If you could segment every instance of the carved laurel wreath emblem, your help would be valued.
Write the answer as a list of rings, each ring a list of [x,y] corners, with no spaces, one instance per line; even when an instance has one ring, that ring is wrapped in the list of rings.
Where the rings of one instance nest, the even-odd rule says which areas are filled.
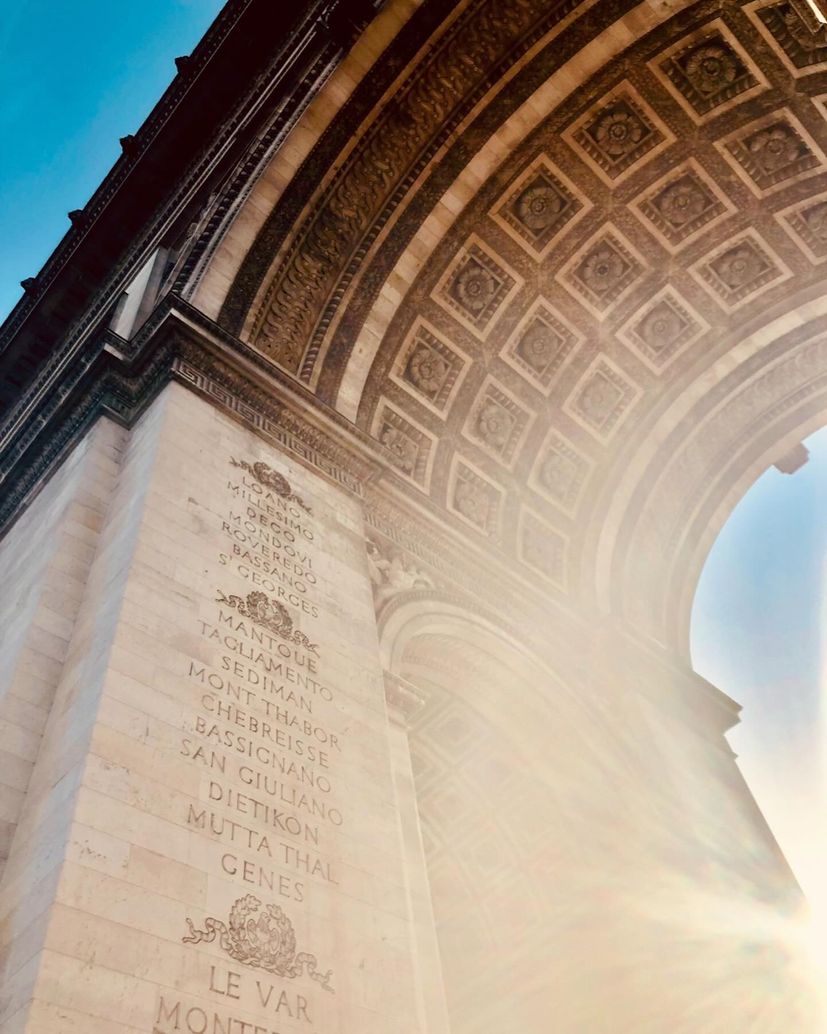
[[[304,952],[296,952],[296,938],[292,924],[279,905],[270,904],[262,907],[262,902],[252,894],[236,900],[231,909],[227,923],[213,917],[204,919],[204,929],[196,929],[191,918],[186,918],[190,934],[181,938],[184,943],[211,943],[218,937],[220,948],[236,961],[252,968],[257,968],[281,977],[294,978],[305,974],[320,984],[327,991],[335,993],[329,982],[333,971],[319,972],[316,955]]]
[[[264,462],[258,461],[251,464],[244,460],[237,460],[231,457],[230,461],[232,465],[244,470],[253,476],[257,482],[280,497],[301,507],[307,514],[312,516],[312,510],[292,489],[292,487],[287,479]]]
[[[247,594],[246,598],[236,595],[227,596],[219,588],[216,602],[235,608],[240,615],[267,629],[283,639],[301,646],[318,657],[318,645],[310,641],[306,634],[293,627],[293,620],[287,608],[277,600],[272,600],[263,591],[253,591]]]

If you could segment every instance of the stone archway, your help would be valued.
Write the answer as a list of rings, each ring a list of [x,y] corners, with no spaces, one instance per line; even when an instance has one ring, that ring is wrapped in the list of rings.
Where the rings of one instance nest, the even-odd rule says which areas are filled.
[[[801,918],[793,911],[777,921],[786,877],[768,878],[772,854],[743,811],[742,795],[726,755],[715,756],[704,743],[641,704],[595,698],[561,681],[493,619],[465,610],[460,602],[422,593],[400,595],[386,605],[381,622],[384,657],[407,696],[408,741],[451,1031],[546,1030],[552,1016],[555,1029],[657,1034],[670,1021],[680,1031],[703,1029],[711,1016],[731,1030],[752,1022],[773,1033],[813,1022],[813,1003],[805,987],[810,959],[801,947]],[[771,907],[760,900],[767,892],[774,896]]]
[[[430,500],[443,517],[556,595],[617,615],[685,654],[687,602],[722,499],[788,448],[817,406],[823,246],[819,237],[825,193],[823,78],[827,43],[797,3],[626,5],[619,9],[477,3],[415,14],[344,107],[293,179],[280,156],[252,190],[257,204],[230,228],[194,294],[218,320],[381,443],[404,491]],[[361,120],[358,135],[343,132],[350,112]]]
[[[827,217],[827,35],[796,0],[661,3],[494,0],[310,4],[279,46],[268,47],[266,0],[233,1],[148,123],[3,330],[0,387],[10,403],[0,436],[4,526],[17,519],[15,541],[34,542],[37,521],[83,556],[70,578],[11,559],[23,599],[44,599],[16,640],[21,658],[54,647],[46,622],[66,641],[34,683],[19,664],[3,696],[18,772],[5,896],[20,1029],[53,1031],[55,1009],[91,1016],[89,995],[62,1001],[56,956],[103,970],[122,955],[96,959],[50,915],[77,906],[113,947],[108,910],[82,891],[105,873],[113,901],[138,900],[130,921],[212,1000],[206,947],[182,948],[179,911],[210,901],[212,928],[236,903],[247,871],[275,886],[276,874],[220,859],[206,829],[188,829],[179,809],[212,793],[170,749],[177,735],[199,729],[188,664],[237,663],[202,630],[250,617],[310,665],[325,657],[330,723],[358,740],[341,781],[355,805],[353,841],[328,830],[342,883],[305,860],[316,889],[289,898],[297,926],[336,956],[344,976],[342,999],[314,998],[319,1027],[376,1032],[424,1026],[414,949],[416,837],[396,836],[406,737],[387,723],[380,675],[423,684],[431,699],[410,730],[422,824],[437,849],[426,856],[452,975],[448,997],[457,1031],[542,1025],[551,1010],[589,1031],[747,1029],[756,1022],[751,990],[772,972],[767,1031],[787,1030],[801,999],[784,940],[801,896],[725,745],[739,707],[688,667],[688,602],[710,538],[752,477],[791,448],[826,413],[823,279]],[[33,892],[25,873],[42,858],[56,860],[30,965],[22,931]],[[173,911],[156,908],[146,829],[161,829]],[[501,822],[490,822],[473,789],[496,793],[476,750],[508,772]],[[150,960],[139,998],[146,1022],[177,1024],[175,1006],[150,1000],[164,978]],[[82,853],[70,824],[95,820],[125,853]],[[575,830],[561,855],[559,837],[519,844],[532,826]],[[544,978],[535,963],[556,947],[574,962]],[[75,466],[23,513],[72,448]],[[106,1023],[126,1024],[122,998],[100,1005]],[[56,773],[66,777],[61,811],[48,810]],[[37,729],[16,694],[37,692]],[[253,667],[236,694],[257,701]],[[560,921],[559,860],[571,908]],[[464,915],[445,909],[451,895],[473,903]],[[262,715],[229,713],[259,733]],[[475,821],[450,812],[450,792]],[[396,627],[395,652],[376,636]],[[640,976],[658,974],[656,999]],[[505,990],[525,978],[522,998]]]

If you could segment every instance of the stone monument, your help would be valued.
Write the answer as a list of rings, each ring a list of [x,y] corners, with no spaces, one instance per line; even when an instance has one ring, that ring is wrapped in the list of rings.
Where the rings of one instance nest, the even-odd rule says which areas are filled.
[[[818,1029],[799,888],[741,777],[724,735],[738,721],[738,704],[692,671],[688,649],[689,606],[704,558],[725,517],[761,470],[803,463],[800,440],[826,420],[827,36],[801,0],[594,3],[527,0],[314,0],[301,6],[230,0],[116,163],[0,330],[0,585],[0,1029],[6,1034],[644,1034],[717,1031],[807,1034]]]

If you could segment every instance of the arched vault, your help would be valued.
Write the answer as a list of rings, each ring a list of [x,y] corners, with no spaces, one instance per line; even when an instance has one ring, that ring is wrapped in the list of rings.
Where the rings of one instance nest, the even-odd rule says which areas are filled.
[[[385,446],[407,492],[428,497],[458,526],[538,574],[547,587],[624,616],[661,641],[685,646],[688,607],[704,554],[730,507],[755,475],[824,419],[821,279],[827,254],[827,35],[794,3],[538,3],[534,0],[479,0],[461,4],[388,5],[357,46],[345,76],[332,79],[294,131],[296,147],[279,153],[253,186],[190,290],[219,323]],[[349,98],[334,117],[326,116],[346,87]]]
[[[803,0],[309,0],[302,5],[230,0],[141,129],[122,141],[123,154],[0,330],[0,530],[6,531],[76,444],[80,446],[6,541],[12,640],[45,651],[66,623],[60,606],[35,624],[33,593],[51,585],[78,626],[50,692],[62,694],[45,729],[79,766],[75,714],[101,725],[146,698],[168,752],[169,695],[193,691],[180,666],[215,607],[242,600],[225,576],[259,585],[256,561],[283,566],[268,593],[292,584],[294,561],[276,558],[267,509],[219,514],[248,496],[226,471],[248,471],[286,506],[311,488],[325,517],[306,568],[318,581],[318,639],[342,688],[339,721],[383,738],[353,750],[350,791],[371,780],[359,821],[380,817],[381,847],[365,837],[365,859],[405,845],[404,888],[411,924],[375,927],[394,952],[409,935],[429,980],[415,1007],[447,1028],[433,915],[437,914],[453,1030],[559,1030],[595,1032],[725,1029],[806,1030],[811,1001],[789,959],[800,891],[744,784],[724,737],[739,707],[689,669],[688,612],[704,556],[732,506],[770,462],[792,471],[804,457],[800,439],[827,420],[827,34]],[[107,776],[131,806],[168,797],[122,786],[136,756],[153,780],[164,756],[139,715],[124,722]],[[77,536],[74,499],[100,503],[68,563],[49,560],[58,528]],[[23,771],[38,790],[64,786],[25,729]],[[233,569],[226,547],[247,523],[258,555]],[[258,616],[290,611],[261,590],[246,596]],[[11,870],[30,873],[29,840],[17,839]],[[375,986],[394,983],[400,969],[364,971]],[[69,822],[34,796],[36,820]],[[134,656],[125,673],[104,667],[117,652]],[[23,728],[37,708],[5,711]]]

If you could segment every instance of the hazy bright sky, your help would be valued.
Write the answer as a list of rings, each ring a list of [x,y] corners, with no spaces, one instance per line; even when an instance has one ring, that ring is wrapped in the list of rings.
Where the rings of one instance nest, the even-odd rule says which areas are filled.
[[[823,776],[823,723],[821,704],[827,546],[827,427],[806,441],[811,460],[791,477],[769,468],[747,493],[719,535],[705,567],[695,601],[692,626],[693,667],[743,705],[741,724],[729,735],[744,774],[806,892],[812,898],[822,896],[827,849],[823,818],[827,798]]]
[[[17,0],[3,4],[0,19],[0,256],[0,322],[21,297],[20,280],[36,274],[69,227],[67,211],[82,207],[120,154],[119,138],[136,130],[175,75],[174,57],[190,52],[222,6],[222,0]]]
[[[820,764],[821,631],[825,549],[827,542],[827,430],[810,439],[811,461],[791,478],[770,469],[746,496],[718,539],[701,580],[693,621],[693,659],[698,670],[744,705],[742,725],[730,736],[747,778],[803,884],[810,892],[827,850],[818,830],[825,800]],[[67,211],[82,207],[120,153],[118,138],[136,130],[175,74],[174,57],[191,51],[221,7],[223,0],[74,0],[21,0],[5,5],[0,23],[0,222],[0,321],[20,297],[19,281],[36,273],[68,228]]]

